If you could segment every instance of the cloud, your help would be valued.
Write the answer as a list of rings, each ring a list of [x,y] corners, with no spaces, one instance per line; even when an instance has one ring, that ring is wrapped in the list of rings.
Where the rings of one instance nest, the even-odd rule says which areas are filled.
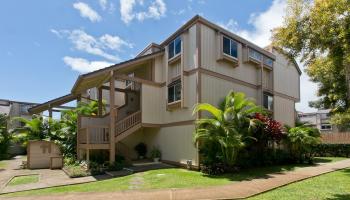
[[[65,37],[71,41],[75,49],[94,55],[100,56],[111,61],[115,62],[119,62],[121,59],[117,56],[114,51],[121,52],[124,47],[129,48],[133,48],[133,45],[122,39],[118,36],[114,36],[107,34],[105,34],[98,38],[88,34],[84,31],[80,29],[76,29],[71,31],[69,30],[57,30],[51,29],[51,32],[61,38]],[[107,53],[111,51],[115,53]]]
[[[114,11],[115,10],[115,6],[112,2],[108,2],[108,0],[99,0],[99,4],[102,10],[104,11],[108,10],[110,13]]]
[[[73,7],[79,11],[82,18],[87,18],[92,22],[98,22],[102,19],[100,15],[87,4],[82,2],[78,2],[73,4]]]
[[[139,21],[143,21],[146,19],[159,19],[164,16],[165,16],[166,10],[166,4],[162,1],[164,0],[154,0],[149,4],[147,9],[144,11],[134,11],[135,6],[138,5],[142,7],[144,7],[145,4],[143,0],[120,0],[120,7],[121,19],[125,24],[129,24],[131,21],[135,19]]]
[[[113,63],[102,61],[89,61],[85,59],[81,58],[78,58],[66,56],[63,59],[64,63],[72,68],[72,69],[81,73],[85,73],[94,71],[100,69],[113,65]]]
[[[285,14],[286,1],[282,0],[274,0],[272,4],[266,11],[259,13],[253,13],[250,17],[248,24],[252,25],[252,29],[249,30],[240,28],[238,23],[234,19],[230,19],[225,23],[221,22],[217,23],[224,28],[246,39],[251,41],[259,46],[264,47],[271,43],[271,30],[283,24],[283,18]],[[309,78],[306,73],[303,73],[300,80],[301,82],[301,86],[300,90],[301,96],[301,102],[296,104],[296,108],[301,111],[306,112],[314,111],[315,109],[309,107],[307,102],[317,99],[316,94],[317,89],[317,85],[309,80]],[[299,65],[304,68],[303,64]]]

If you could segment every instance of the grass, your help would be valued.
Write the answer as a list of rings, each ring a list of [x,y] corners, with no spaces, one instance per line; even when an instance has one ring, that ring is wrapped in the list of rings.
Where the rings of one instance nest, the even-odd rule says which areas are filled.
[[[224,185],[235,182],[245,180],[250,180],[256,178],[261,178],[268,177],[268,173],[275,173],[293,170],[300,167],[310,166],[308,165],[283,165],[281,166],[274,166],[243,170],[238,173],[232,174],[226,174],[218,176],[210,176],[199,172],[176,168],[155,170],[148,171],[141,174],[135,174],[128,176],[95,182],[68,186],[62,186],[50,188],[20,192],[4,195],[7,196],[21,196],[44,195],[58,194],[80,192],[106,192],[126,190],[131,186],[131,183],[135,177],[143,179],[143,184],[138,185],[140,189],[149,189],[172,188],[198,187]],[[330,157],[328,158],[322,158],[315,159],[316,163],[325,162],[336,162],[345,158],[336,158]]]
[[[248,199],[251,200],[272,200],[276,199],[281,200],[301,200],[299,199],[308,200],[314,199],[321,200],[350,200],[350,168],[342,170],[323,175],[295,183],[273,190]]]
[[[39,181],[39,175],[24,175],[22,176],[17,176],[12,179],[8,184],[8,186],[14,186],[26,184],[33,183],[35,183]]]
[[[7,164],[6,160],[2,160],[1,162],[0,160],[0,169],[4,169],[7,165]]]

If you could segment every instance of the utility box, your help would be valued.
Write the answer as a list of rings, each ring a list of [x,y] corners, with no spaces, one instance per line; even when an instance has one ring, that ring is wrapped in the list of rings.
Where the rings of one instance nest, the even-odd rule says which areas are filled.
[[[28,142],[27,151],[27,167],[30,169],[55,169],[62,168],[63,166],[63,160],[61,152],[59,148],[55,143],[48,141],[30,141]]]

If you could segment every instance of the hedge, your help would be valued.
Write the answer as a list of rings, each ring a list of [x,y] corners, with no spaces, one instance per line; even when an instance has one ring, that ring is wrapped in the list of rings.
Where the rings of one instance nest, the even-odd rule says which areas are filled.
[[[350,157],[350,144],[320,144],[312,148],[315,155],[316,156],[325,157],[325,156],[344,157]]]

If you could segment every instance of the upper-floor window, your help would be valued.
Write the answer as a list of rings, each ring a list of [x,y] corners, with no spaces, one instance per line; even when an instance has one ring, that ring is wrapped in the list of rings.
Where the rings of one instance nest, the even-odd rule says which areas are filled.
[[[329,124],[321,124],[321,130],[332,130],[332,126]]]
[[[170,59],[177,55],[181,53],[181,38],[179,35],[175,40],[171,41],[168,46],[168,58]]]
[[[168,87],[168,103],[176,102],[177,101],[181,100],[181,79],[179,79],[171,83]]]
[[[249,49],[249,57],[255,60],[260,62],[263,61],[263,55],[260,53],[252,49]]]
[[[237,58],[238,56],[238,43],[235,41],[229,38],[224,36],[223,39],[223,53],[232,57]]]
[[[264,64],[270,67],[273,67],[273,60],[270,58],[265,57],[264,60]]]
[[[263,96],[263,107],[267,109],[268,110],[272,111],[273,109],[273,96],[267,93],[264,93]]]

